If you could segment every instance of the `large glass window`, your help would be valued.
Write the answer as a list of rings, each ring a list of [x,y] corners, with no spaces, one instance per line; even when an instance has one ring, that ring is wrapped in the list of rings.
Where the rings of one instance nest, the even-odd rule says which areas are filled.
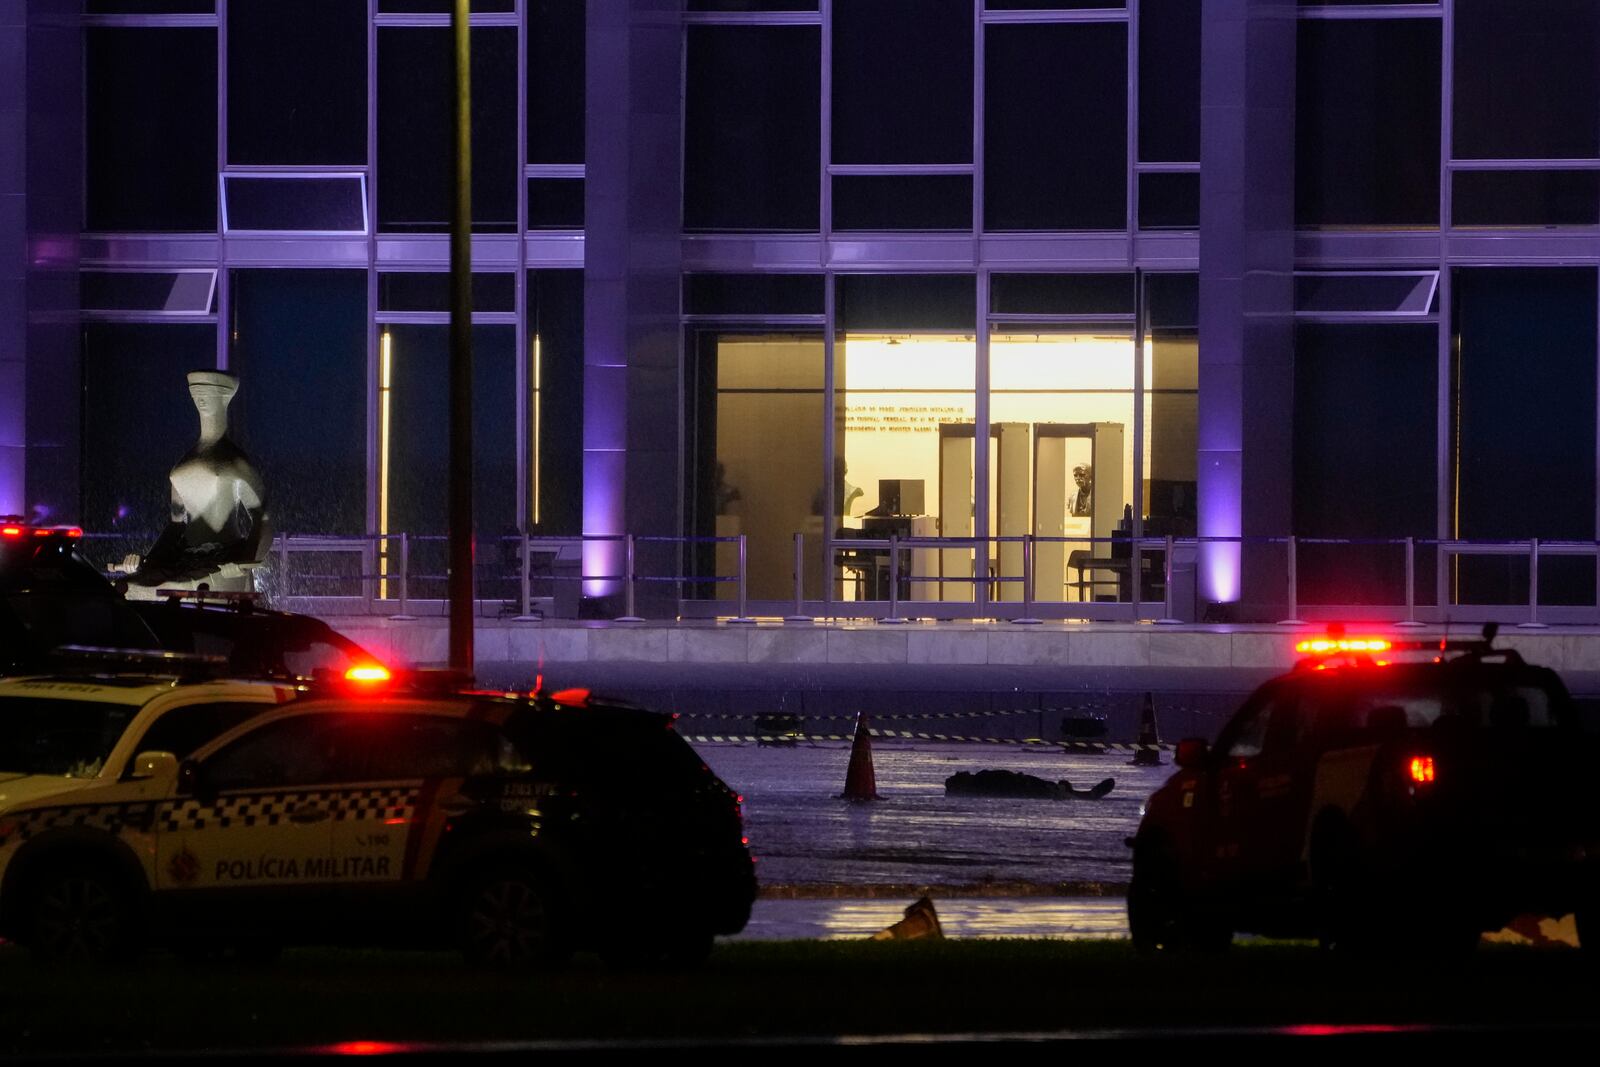
[[[583,163],[585,142],[585,0],[530,0],[528,6],[527,55],[528,162],[534,163]]]
[[[684,226],[692,230],[740,230],[815,231],[819,228],[820,108],[820,31],[814,27],[717,26],[692,26],[688,28],[684,149]]]
[[[380,532],[412,534],[410,594],[417,597],[441,597],[445,595],[449,418],[449,328],[444,325],[384,325],[380,337]],[[473,327],[473,519],[478,546],[480,596],[512,595],[516,553],[504,553],[500,538],[517,532],[516,346],[513,326],[481,325]]]
[[[1456,0],[1454,16],[1454,85],[1453,146],[1456,159],[1536,159],[1593,158],[1600,154],[1600,68],[1594,60],[1600,52],[1600,6],[1589,0]]]
[[[1299,25],[1297,72],[1296,219],[1301,226],[1430,226],[1438,224],[1438,197],[1441,31],[1438,19],[1328,20],[1302,20]]]
[[[442,27],[385,27],[378,32],[378,211],[380,228],[393,232],[447,232],[452,204],[453,113],[451,31]],[[504,27],[479,27],[472,30],[472,208],[474,229],[480,232],[513,232],[517,217],[517,30]]]
[[[688,497],[697,536],[747,537],[749,594],[753,599],[782,600],[793,597],[792,546],[795,533],[804,536],[808,561],[821,561],[823,533],[824,347],[821,333],[717,332],[691,333],[694,372],[691,377],[691,422],[696,434]],[[728,577],[738,574],[735,542],[699,546],[694,565],[698,574]],[[815,562],[808,567],[806,596],[820,598],[824,578]],[[731,582],[701,589],[700,596],[732,601],[738,592]]]
[[[972,162],[974,23],[971,0],[853,0],[834,5],[832,48],[832,162],[840,164],[916,164]]]
[[[1191,0],[1141,0],[1139,11],[1139,160],[1146,162],[1197,162],[1200,158],[1201,4]]]
[[[530,348],[528,431],[530,454],[529,523],[538,533],[575,534],[582,532],[582,484],[583,338],[583,272],[575,270],[540,270],[527,273],[527,332]]]
[[[1431,538],[1436,532],[1438,336],[1434,324],[1299,324],[1295,339],[1294,443],[1294,533],[1310,539]],[[1310,543],[1299,547],[1297,562],[1301,603],[1398,604],[1405,601],[1405,557],[1403,547],[1392,545],[1335,545]],[[1417,550],[1418,600],[1432,599],[1432,551]]]
[[[1588,541],[1595,537],[1596,419],[1596,271],[1592,268],[1540,270],[1462,269],[1454,277],[1456,343],[1452,387],[1455,445],[1454,527],[1457,537],[1478,539],[1568,539]],[[1458,603],[1525,603],[1529,568],[1526,559],[1500,556],[1461,559],[1454,570]],[[1595,603],[1595,561],[1580,557],[1550,557],[1541,561],[1539,598],[1544,603]]]
[[[217,182],[216,30],[212,28],[149,28],[91,27],[85,31],[87,229],[94,231],[208,231],[216,228]]]
[[[1197,508],[1198,390],[1198,278],[1192,274],[1158,274],[1146,276],[1148,332],[1144,352],[1144,531],[1147,537],[1190,536],[1196,534]]]
[[[231,0],[228,9],[228,160],[234,164],[366,164],[366,5],[360,0]]]
[[[274,527],[293,534],[360,534],[366,530],[367,382],[366,274],[359,271],[235,271],[232,276],[230,368],[242,381],[232,408],[240,443],[246,448],[266,482]]]
[[[1112,230],[1126,228],[1127,136],[1127,25],[1103,24],[993,25],[986,28],[984,224],[987,230]]]
[[[189,371],[216,366],[216,326],[211,324],[174,325],[90,323],[84,329],[82,448],[83,495],[82,524],[90,532],[122,534],[121,541],[93,546],[102,559],[113,562],[129,552],[144,553],[170,520],[169,471],[199,439],[199,419],[188,392],[186,376]],[[239,441],[248,452],[249,441]]]
[[[834,378],[835,536],[886,540],[890,535],[971,537],[974,531],[974,442],[976,365],[975,280],[967,275],[904,276],[856,275],[838,278]],[[972,550],[920,550],[906,553],[899,570],[902,599],[971,601],[975,577]],[[890,570],[887,550],[842,549],[834,559],[834,596],[848,600],[888,599]]]

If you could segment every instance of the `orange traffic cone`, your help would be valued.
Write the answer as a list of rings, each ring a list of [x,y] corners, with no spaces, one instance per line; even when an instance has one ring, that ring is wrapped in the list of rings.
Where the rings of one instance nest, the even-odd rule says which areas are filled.
[[[853,801],[870,801],[879,799],[876,788],[869,733],[865,713],[859,713],[842,798]]]
[[[1159,737],[1152,694],[1147,693],[1144,702],[1136,748],[1131,763],[1138,766],[1160,766]]]

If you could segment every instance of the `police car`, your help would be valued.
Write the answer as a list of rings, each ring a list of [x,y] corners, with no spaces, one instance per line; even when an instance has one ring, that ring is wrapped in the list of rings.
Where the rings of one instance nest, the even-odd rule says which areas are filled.
[[[455,944],[473,964],[516,966],[553,962],[580,948],[626,959],[692,962],[709,951],[713,937],[742,929],[755,894],[753,866],[742,836],[740,802],[672,729],[671,717],[592,699],[583,691],[533,695],[466,691],[453,679],[398,684],[380,667],[353,668],[350,682],[297,685],[191,677],[182,657],[168,657],[169,666],[91,675],[39,676],[0,682],[0,935],[50,960],[107,961],[162,942],[187,953],[269,954],[285,944],[333,943],[420,946]]]
[[[1480,642],[1413,642],[1339,635],[1300,643],[1306,660],[1252,694],[1211,745],[1194,738],[1179,743],[1176,773],[1150,798],[1136,836],[1127,911],[1132,939],[1139,950],[1225,946],[1236,930],[1280,937],[1315,937],[1326,947],[1464,951],[1520,914],[1578,915],[1580,938],[1600,943],[1600,802],[1590,781],[1600,750],[1600,739],[1586,730],[1556,673],[1524,662],[1514,650],[1494,648],[1492,626]]]

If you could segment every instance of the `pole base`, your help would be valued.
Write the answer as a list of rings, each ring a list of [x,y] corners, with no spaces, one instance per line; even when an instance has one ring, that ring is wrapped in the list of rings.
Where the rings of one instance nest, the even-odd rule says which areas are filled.
[[[1034,617],[1022,617],[1020,618],[1014,618],[1009,621],[1016,625],[1038,625],[1042,624],[1042,619]]]
[[[391,621],[415,621],[417,616],[410,614],[395,614],[388,617]]]
[[[1397,628],[1403,628],[1408,629],[1421,628],[1428,625],[1422,622],[1414,620],[1405,620],[1393,624]]]
[[[890,625],[905,625],[909,620],[903,617],[893,616],[876,619],[879,624]]]
[[[783,617],[783,622],[787,623],[804,624],[814,623],[816,621],[814,617],[807,615],[788,615]]]
[[[631,615],[626,615],[612,620],[617,623],[625,623],[630,624],[637,623],[641,623],[645,621],[642,617]]]
[[[1160,625],[1164,626],[1179,625],[1183,625],[1183,620],[1172,618],[1160,618],[1152,621],[1154,625]]]
[[[1305,621],[1297,619],[1286,619],[1278,621],[1277,625],[1287,627],[1301,627],[1307,625]]]
[[[1530,621],[1522,623],[1516,625],[1518,629],[1546,629],[1550,628],[1548,624],[1536,621]]]
[[[753,625],[757,624],[757,618],[741,616],[727,619],[726,622],[731,625]]]

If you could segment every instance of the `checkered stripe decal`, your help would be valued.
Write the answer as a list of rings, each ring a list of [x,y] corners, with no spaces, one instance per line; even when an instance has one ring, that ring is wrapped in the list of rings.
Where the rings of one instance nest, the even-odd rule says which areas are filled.
[[[414,816],[421,787],[401,787],[385,789],[353,790],[340,792],[332,817],[337,821],[385,820],[403,818],[410,821]]]
[[[414,819],[420,786],[382,788],[338,789],[221,796],[215,804],[206,804],[193,797],[168,801],[96,805],[82,805],[33,809],[0,819],[0,823],[14,823],[13,833],[0,837],[5,843],[21,844],[46,831],[83,828],[116,834],[125,830],[166,832],[278,826],[289,821],[289,815],[301,807],[322,807],[334,821],[360,822]]]
[[[340,789],[251,794],[220,797],[213,806],[193,798],[177,801],[163,807],[160,829],[168,832],[214,828],[277,826],[287,821],[291,813],[303,807],[324,808],[335,821],[381,820],[413,817],[418,787],[393,788]]]
[[[148,822],[155,805],[147,803],[78,806],[37,809],[21,812],[7,818],[0,818],[0,822],[12,822],[15,826],[13,833],[5,838],[6,843],[22,843],[44,832],[62,829],[90,829],[113,833],[120,832],[125,826],[142,827]]]

